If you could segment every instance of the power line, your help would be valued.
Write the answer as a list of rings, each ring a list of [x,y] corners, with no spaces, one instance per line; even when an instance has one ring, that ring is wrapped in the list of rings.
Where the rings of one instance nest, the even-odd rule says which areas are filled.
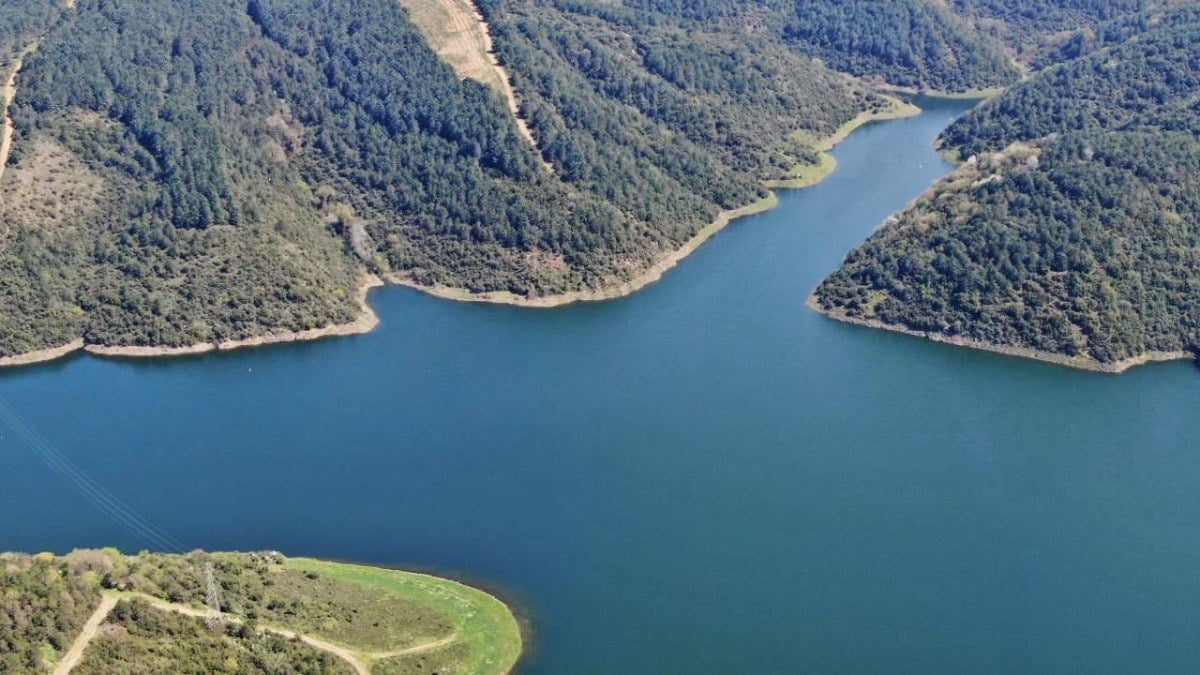
[[[130,507],[89,477],[33,428],[26,424],[6,400],[0,396],[0,419],[28,449],[82,496],[131,532],[149,543],[152,548],[167,552],[184,553],[185,549],[181,544],[156,527]]]

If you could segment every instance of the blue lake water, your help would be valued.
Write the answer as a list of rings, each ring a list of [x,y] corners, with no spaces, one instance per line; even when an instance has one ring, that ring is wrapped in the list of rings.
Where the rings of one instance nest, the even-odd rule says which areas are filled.
[[[777,210],[738,221],[652,287],[620,301],[545,311],[451,303],[397,287],[372,293],[383,324],[371,335],[176,360],[126,361],[84,357],[0,374],[0,394],[26,423],[86,474],[184,547],[223,550],[263,549],[448,572],[495,585],[527,615],[535,635],[523,673],[1059,673],[1196,672],[1200,663],[1200,375],[1186,362],[1145,367],[1119,377],[1083,373],[830,322],[804,307],[805,296],[879,223],[948,171],[930,143],[965,104],[928,102],[924,116],[866,127],[837,149],[840,171],[815,189],[783,193]],[[155,546],[84,498],[7,429],[0,429],[0,549],[36,551],[112,545],[131,551]]]

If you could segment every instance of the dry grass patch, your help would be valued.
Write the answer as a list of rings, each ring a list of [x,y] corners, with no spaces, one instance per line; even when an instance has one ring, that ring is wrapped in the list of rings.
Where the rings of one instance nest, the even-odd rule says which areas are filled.
[[[452,67],[460,77],[477,81],[493,89],[503,98],[522,136],[537,150],[537,143],[525,121],[520,115],[520,107],[507,73],[495,57],[492,40],[487,23],[471,0],[399,0],[411,19],[437,54]],[[543,161],[543,167],[552,172],[552,167]]]
[[[9,167],[0,190],[0,221],[7,229],[19,222],[44,228],[55,229],[78,224],[80,216],[93,211],[98,205],[104,194],[104,180],[85,165],[78,157],[56,142],[42,138],[33,141],[25,151],[25,155],[19,164]]]

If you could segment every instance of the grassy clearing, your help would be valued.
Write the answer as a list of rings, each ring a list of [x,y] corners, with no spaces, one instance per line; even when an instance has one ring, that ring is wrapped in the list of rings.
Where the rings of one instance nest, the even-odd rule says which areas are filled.
[[[372,671],[373,675],[409,675],[418,674],[471,672],[456,670],[457,666],[465,660],[469,654],[469,649],[466,645],[459,643],[445,646],[436,650],[415,654],[404,655],[380,660],[373,664]]]
[[[222,570],[222,581],[246,589],[243,596],[246,600],[257,597],[258,601],[244,604],[244,613],[254,612],[259,621],[348,646],[359,652],[382,652],[400,650],[454,636],[456,627],[435,598],[412,594],[407,597],[383,592],[374,587],[345,582],[329,575],[284,567],[271,570],[260,589],[254,572],[243,573],[240,577],[231,578]]]
[[[491,52],[491,40],[474,7],[469,0],[400,0],[402,6],[407,10],[409,17],[426,38],[432,48],[462,77],[476,80],[504,95],[508,82],[496,67]]]
[[[447,655],[454,664],[454,672],[488,675],[507,673],[513,668],[521,653],[522,641],[517,620],[507,606],[483,591],[452,581],[421,574],[308,559],[288,559],[285,565],[288,569],[317,574],[323,579],[359,586],[435,610],[449,619],[456,640],[444,648],[417,655],[378,660],[376,672],[399,673],[429,672],[416,669],[425,661],[433,661]],[[358,645],[353,635],[349,635],[343,642],[353,647]]]
[[[768,188],[799,189],[813,186],[821,182],[835,171],[837,167],[837,160],[827,152],[821,152],[818,163],[814,165],[800,165],[791,171],[787,178],[768,182]]]

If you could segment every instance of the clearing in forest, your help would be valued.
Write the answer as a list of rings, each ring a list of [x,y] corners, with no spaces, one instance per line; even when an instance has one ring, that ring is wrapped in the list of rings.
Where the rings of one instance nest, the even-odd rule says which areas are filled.
[[[15,97],[17,76],[21,68],[22,62],[19,57],[13,65],[5,80],[3,85],[0,89],[0,114],[2,118],[0,129],[0,178],[2,178],[7,164],[12,142],[13,132],[13,123],[8,113],[8,109]]]
[[[507,72],[499,63],[495,55],[489,27],[476,6],[469,0],[399,0],[411,19],[438,55],[454,68],[460,77],[472,79],[490,87],[503,97],[521,135],[528,141],[540,158],[541,154],[536,141],[524,119],[520,115],[518,102]],[[550,164],[542,160],[543,167],[548,171],[554,171]]]

